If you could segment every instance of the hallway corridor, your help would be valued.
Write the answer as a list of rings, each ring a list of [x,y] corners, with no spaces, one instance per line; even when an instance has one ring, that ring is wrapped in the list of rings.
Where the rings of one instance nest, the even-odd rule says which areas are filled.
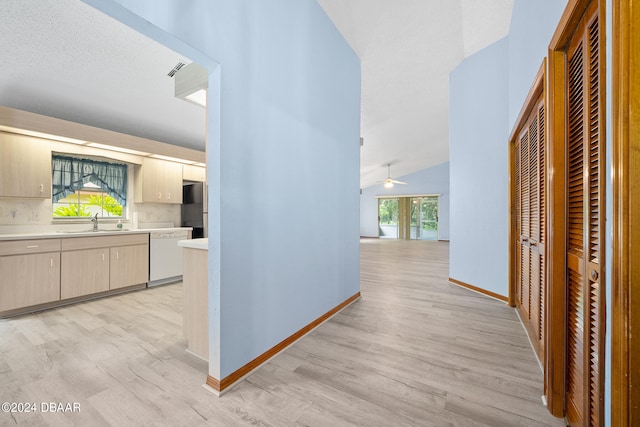
[[[206,378],[206,364],[186,354],[181,321],[182,284],[170,285],[0,321],[0,400],[20,402],[80,402],[80,413],[0,413],[0,425],[103,425],[324,426],[561,426],[562,422],[550,416],[541,404],[542,374],[514,311],[505,304],[448,283],[448,243],[368,239],[361,242],[361,270],[362,298],[269,362],[219,399],[201,387]]]

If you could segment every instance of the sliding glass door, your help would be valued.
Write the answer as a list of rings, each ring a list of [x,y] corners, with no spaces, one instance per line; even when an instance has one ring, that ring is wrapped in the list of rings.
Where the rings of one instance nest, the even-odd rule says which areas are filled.
[[[425,240],[438,240],[438,196],[426,196],[424,197],[420,197],[412,198],[412,239]],[[416,221],[414,227],[414,208]]]
[[[393,198],[378,198],[379,213],[378,217],[379,221],[379,238],[398,239],[427,240],[438,240],[438,195],[432,196],[405,197]]]
[[[379,211],[379,237],[381,238],[398,239],[399,204],[397,198],[387,198],[383,199],[378,199]]]

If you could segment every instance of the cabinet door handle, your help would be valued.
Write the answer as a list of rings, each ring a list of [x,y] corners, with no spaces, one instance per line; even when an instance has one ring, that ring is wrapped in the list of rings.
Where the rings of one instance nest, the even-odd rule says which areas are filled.
[[[158,192],[158,199],[161,199],[161,192]]]
[[[25,248],[30,249],[38,248],[40,246],[38,245],[29,245]]]
[[[119,251],[116,251],[116,259],[119,259]]]
[[[50,267],[54,268],[52,267],[54,267],[54,261],[52,257],[50,260]]]
[[[105,255],[106,254],[102,253],[102,261],[105,261]]]
[[[170,199],[171,198],[170,193],[167,193],[167,197],[165,198]]]
[[[40,191],[41,193],[44,192],[44,185],[42,184],[40,184]]]

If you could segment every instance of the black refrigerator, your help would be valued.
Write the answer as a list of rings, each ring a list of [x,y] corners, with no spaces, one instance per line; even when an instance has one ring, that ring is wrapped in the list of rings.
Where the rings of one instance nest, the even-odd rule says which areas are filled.
[[[207,203],[206,184],[199,182],[192,183],[183,183],[183,202],[181,212],[181,227],[193,227],[192,238],[199,238],[208,237],[207,226]]]

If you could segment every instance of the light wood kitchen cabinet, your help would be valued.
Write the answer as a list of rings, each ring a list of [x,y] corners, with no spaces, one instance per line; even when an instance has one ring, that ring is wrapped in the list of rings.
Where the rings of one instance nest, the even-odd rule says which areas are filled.
[[[61,257],[61,299],[66,299],[93,294],[109,290],[109,248],[100,248],[62,252]]]
[[[48,140],[3,132],[0,132],[0,197],[41,198],[50,198],[52,193],[51,160],[51,150]]]
[[[80,296],[147,283],[149,267],[149,237],[147,233],[62,239],[62,251],[62,299]]]
[[[149,279],[149,248],[147,244],[139,245],[115,247],[110,248],[110,289],[116,289],[131,286],[138,284],[147,283]]]
[[[55,252],[46,253],[0,256],[0,312],[56,301],[60,299],[60,252]]]
[[[206,181],[206,168],[201,166],[189,165],[185,164],[181,166],[183,167],[182,176],[183,180],[187,181],[204,182]]]
[[[0,241],[0,317],[10,316],[60,304],[60,301],[99,294],[126,288],[136,289],[145,287],[149,279],[149,233],[125,233],[121,234],[97,235],[77,237],[33,239],[21,239]]]
[[[184,268],[183,277],[183,330],[187,341],[188,351],[207,361],[209,355],[208,324],[208,250],[196,248],[190,245],[182,245],[183,249],[183,264]],[[206,239],[198,239],[202,241]]]
[[[142,166],[136,168],[135,185],[136,183],[135,202],[142,202],[177,204],[182,203],[182,164],[151,158],[144,158]]]

